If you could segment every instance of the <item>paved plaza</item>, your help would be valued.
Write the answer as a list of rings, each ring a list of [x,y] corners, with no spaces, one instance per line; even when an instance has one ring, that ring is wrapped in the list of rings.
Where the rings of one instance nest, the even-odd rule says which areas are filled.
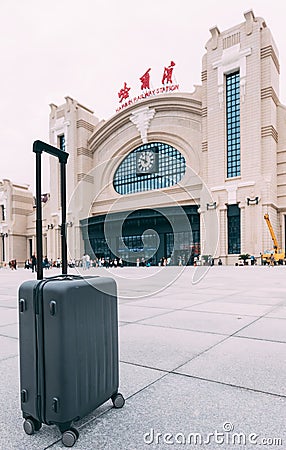
[[[91,450],[96,449],[125,450],[182,448],[205,449],[286,449],[286,266],[270,267],[253,266],[237,267],[215,266],[209,268],[155,267],[145,268],[89,269],[88,274],[116,277],[119,293],[120,390],[127,400],[123,409],[114,410],[110,401],[76,424],[81,434],[73,449]],[[62,449],[61,436],[56,426],[44,426],[37,434],[28,437],[23,431],[19,397],[17,290],[22,281],[36,277],[27,270],[0,269],[0,425],[0,450]],[[49,277],[58,273],[56,268],[46,273]]]

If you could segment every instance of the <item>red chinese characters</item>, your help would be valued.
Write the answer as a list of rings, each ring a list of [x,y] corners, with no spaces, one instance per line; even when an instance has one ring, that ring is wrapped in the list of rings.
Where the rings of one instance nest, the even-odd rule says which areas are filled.
[[[141,86],[141,90],[148,89],[150,89],[150,73],[151,68],[149,68],[141,78],[140,76]]]
[[[129,90],[132,88],[128,87],[127,88],[127,84],[128,83],[124,82],[124,87],[118,92],[119,102],[122,102],[123,100],[128,98],[129,96]]]
[[[168,67],[164,67],[164,69],[161,84],[162,82],[162,86],[155,89],[152,87],[150,87],[150,74],[151,68],[148,69],[139,79],[141,83],[141,95],[137,95],[130,99],[129,92],[132,89],[126,85],[128,84],[125,81],[123,88],[118,92],[118,96],[120,104],[116,111],[120,111],[124,108],[130,106],[143,99],[149,98],[149,97],[163,93],[170,93],[175,91],[179,89],[179,84],[174,84],[173,77],[173,72],[175,65],[176,65],[174,61],[171,61]]]
[[[168,83],[172,84],[172,79],[173,69],[175,65],[175,64],[172,60],[169,66],[164,68],[164,71],[162,80],[162,84]]]

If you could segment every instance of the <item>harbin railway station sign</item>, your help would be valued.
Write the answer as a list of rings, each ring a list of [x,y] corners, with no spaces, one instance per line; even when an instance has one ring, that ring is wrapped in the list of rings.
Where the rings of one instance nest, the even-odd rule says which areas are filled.
[[[146,98],[160,94],[165,93],[169,93],[175,91],[179,89],[179,84],[173,84],[173,71],[175,64],[172,60],[169,66],[164,68],[162,79],[162,86],[158,87],[154,89],[150,88],[150,74],[151,68],[148,69],[139,79],[141,83],[141,89],[143,92],[139,95],[131,97],[129,92],[131,89],[125,81],[123,86],[118,93],[119,102],[120,104],[116,110],[118,112],[127,107],[134,104],[139,101]]]

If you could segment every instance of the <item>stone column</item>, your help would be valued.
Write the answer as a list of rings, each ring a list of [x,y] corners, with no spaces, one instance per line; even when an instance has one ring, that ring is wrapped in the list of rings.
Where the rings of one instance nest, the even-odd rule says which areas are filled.
[[[246,236],[246,231],[245,226],[246,228],[245,213],[245,205],[239,203],[238,206],[240,209],[240,236],[241,246],[240,253],[249,253],[250,249],[247,249],[246,246],[246,240],[245,242]]]
[[[228,207],[224,206],[220,208],[219,213],[219,228],[220,226],[219,233],[220,237],[219,244],[219,256],[226,257],[227,255],[227,237],[228,239],[227,232],[227,208]]]

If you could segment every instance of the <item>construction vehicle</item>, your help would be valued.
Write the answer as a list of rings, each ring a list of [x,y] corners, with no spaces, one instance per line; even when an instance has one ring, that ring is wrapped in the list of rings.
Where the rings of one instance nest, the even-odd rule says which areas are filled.
[[[273,243],[273,249],[269,250],[265,250],[265,251],[261,256],[261,260],[263,265],[268,264],[270,264],[271,258],[272,254],[273,255],[275,264],[284,264],[285,254],[284,250],[280,248],[275,234],[270,220],[269,215],[267,212],[265,215],[264,213],[264,218],[267,224]]]

